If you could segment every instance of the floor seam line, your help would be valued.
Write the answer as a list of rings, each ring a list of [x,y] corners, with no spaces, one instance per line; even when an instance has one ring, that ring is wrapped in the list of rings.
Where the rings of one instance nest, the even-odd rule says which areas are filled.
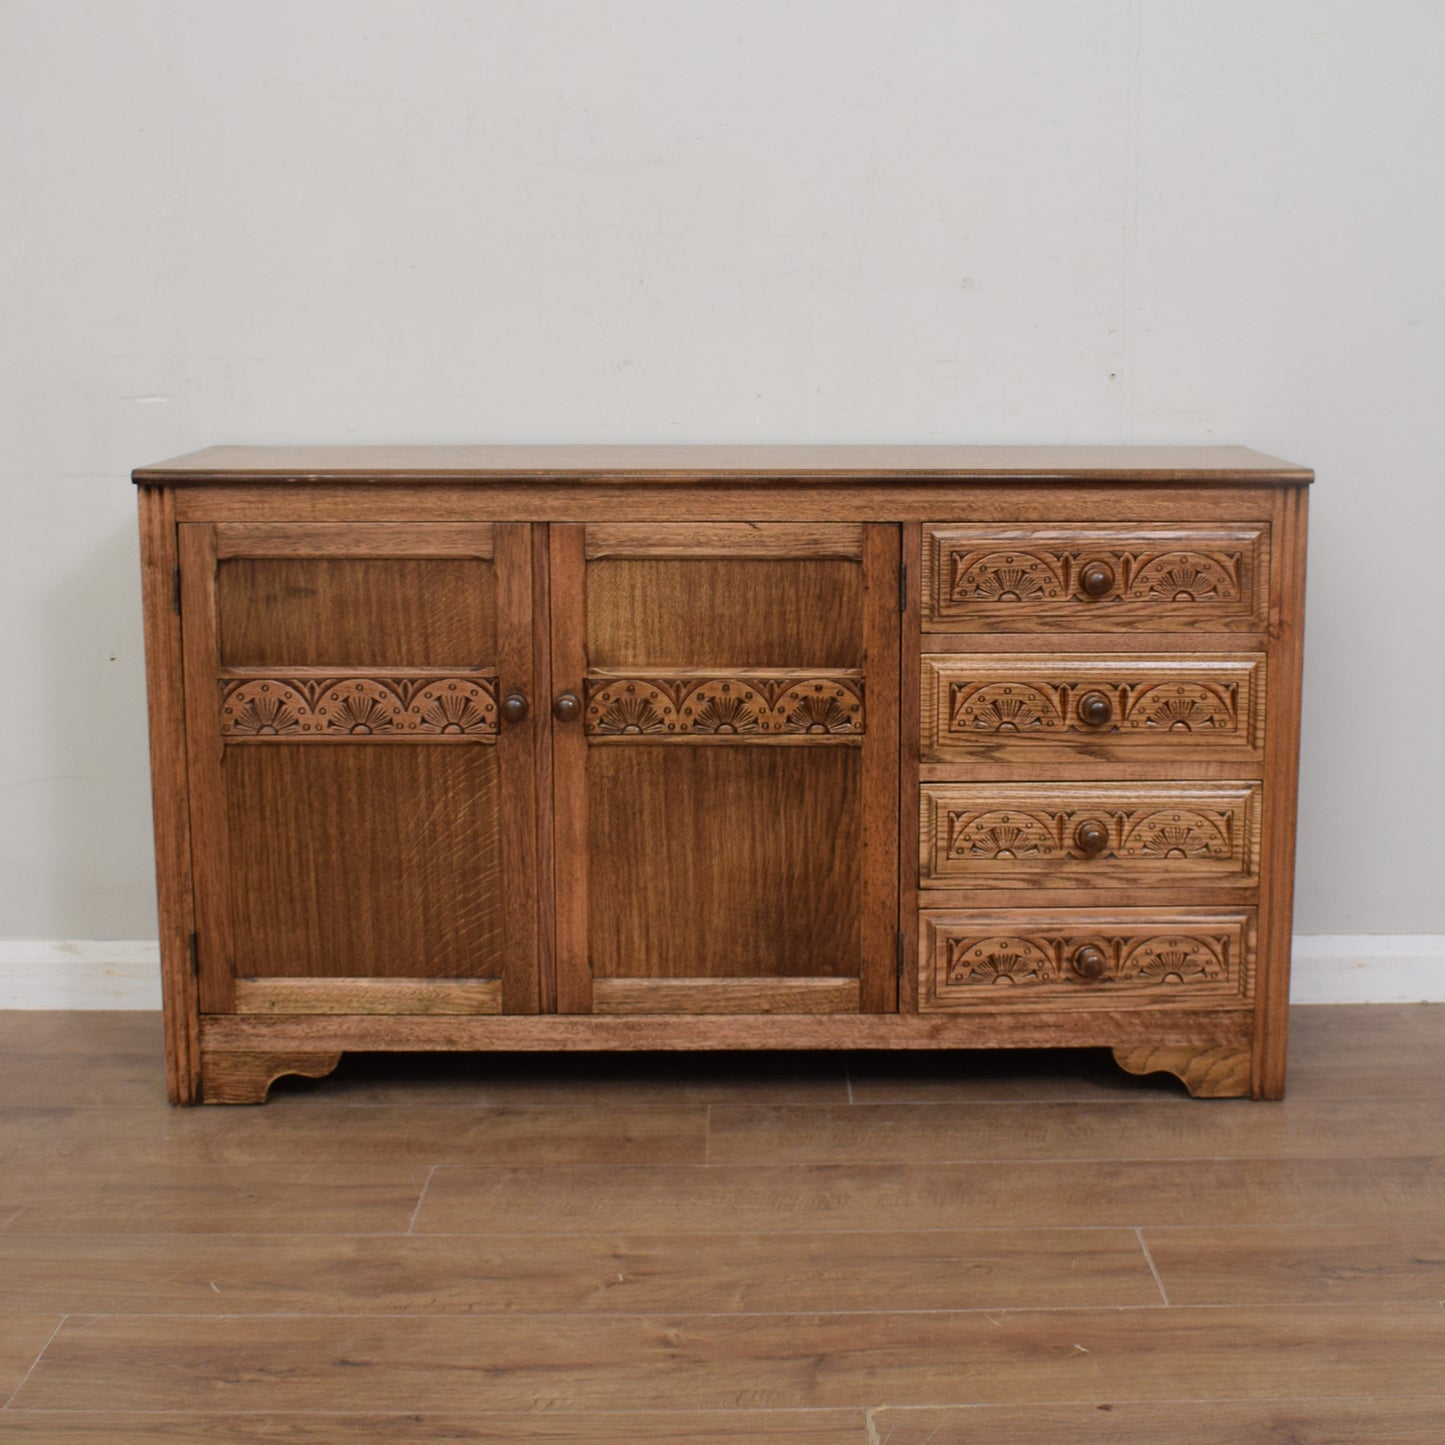
[[[419,1194],[418,1199],[410,1218],[405,1234],[412,1236],[415,1232],[415,1225],[433,1178],[439,1166],[433,1164],[429,1169]]]
[[[22,1378],[0,1409],[9,1410],[30,1378],[53,1341],[70,1317],[70,1312],[62,1314],[56,1325],[42,1346]]]
[[[1165,1306],[1172,1307],[1172,1303],[1167,1294],[1162,1279],[1151,1252],[1144,1238],[1142,1226],[1134,1226],[1134,1232]]]

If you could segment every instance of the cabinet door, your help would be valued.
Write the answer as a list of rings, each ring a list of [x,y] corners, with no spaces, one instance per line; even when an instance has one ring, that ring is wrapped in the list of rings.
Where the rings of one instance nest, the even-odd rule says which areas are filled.
[[[534,777],[536,722],[509,694],[532,701],[532,528],[522,525],[263,524],[181,525],[181,594],[201,1010],[296,1014],[535,1012],[538,1007]]]
[[[576,1013],[794,1013],[880,1011],[896,1008],[899,529],[873,524],[639,524],[553,525],[550,530],[558,1009]]]

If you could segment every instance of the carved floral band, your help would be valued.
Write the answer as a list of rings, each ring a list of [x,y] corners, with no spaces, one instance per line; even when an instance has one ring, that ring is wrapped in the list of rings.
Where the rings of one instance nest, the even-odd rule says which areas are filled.
[[[227,679],[221,681],[221,734],[228,738],[298,739],[403,735],[447,735],[489,737],[498,730],[495,679],[471,677],[340,677]]]
[[[830,677],[736,673],[710,677],[595,677],[586,680],[585,730],[597,737],[735,736],[752,738],[790,735],[861,736],[865,730],[862,676]]]

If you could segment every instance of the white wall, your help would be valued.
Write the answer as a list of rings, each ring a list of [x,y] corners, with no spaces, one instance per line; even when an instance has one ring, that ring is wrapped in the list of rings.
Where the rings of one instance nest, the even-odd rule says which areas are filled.
[[[1431,0],[903,0],[248,0],[248,4],[10,0],[0,7],[0,348],[3,670],[8,704],[0,709],[0,938],[144,939],[154,934],[132,465],[218,441],[697,440],[1239,441],[1315,466],[1298,926],[1305,934],[1445,933],[1441,864],[1440,457],[1444,133],[1438,103],[1445,9]]]

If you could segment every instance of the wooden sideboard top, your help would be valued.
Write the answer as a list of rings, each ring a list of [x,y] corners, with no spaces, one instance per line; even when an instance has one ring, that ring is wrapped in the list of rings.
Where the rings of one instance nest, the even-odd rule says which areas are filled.
[[[526,481],[688,483],[701,480],[856,482],[901,479],[954,483],[1030,480],[1296,485],[1312,481],[1311,470],[1263,453],[1236,446],[662,445],[356,446],[216,446],[135,469],[135,483],[234,483],[319,481],[456,482]]]

